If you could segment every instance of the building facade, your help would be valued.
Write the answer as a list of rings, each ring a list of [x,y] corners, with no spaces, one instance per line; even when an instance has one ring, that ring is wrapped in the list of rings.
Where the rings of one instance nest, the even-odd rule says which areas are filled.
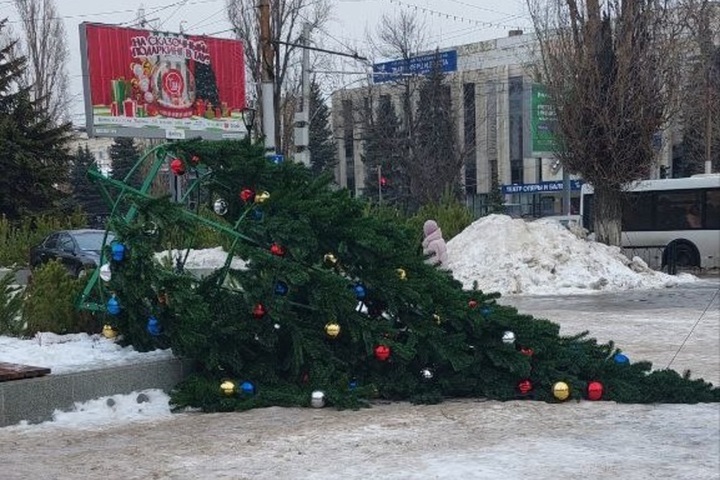
[[[564,178],[562,167],[552,154],[541,146],[537,135],[538,117],[547,106],[538,101],[540,95],[535,81],[535,63],[539,56],[535,35],[512,31],[509,36],[445,49],[441,53],[451,53],[455,60],[445,65],[446,81],[451,87],[452,109],[459,141],[464,157],[463,180],[468,204],[478,216],[486,212],[494,176],[501,187],[507,213],[512,215],[533,217],[577,213],[581,181],[575,177]],[[383,95],[391,96],[396,106],[396,111],[400,112],[401,87],[395,82],[385,82],[377,76],[372,86],[333,92],[332,98],[332,123],[338,146],[339,161],[336,170],[336,182],[358,195],[362,195],[366,173],[362,160],[363,113]],[[671,149],[664,146],[672,144],[658,139],[659,165],[669,165],[672,156]],[[570,191],[571,207],[569,213],[562,199],[566,187]]]

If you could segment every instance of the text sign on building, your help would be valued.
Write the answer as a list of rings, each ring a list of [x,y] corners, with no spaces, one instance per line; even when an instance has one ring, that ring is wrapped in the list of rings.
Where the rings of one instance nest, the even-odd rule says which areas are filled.
[[[454,50],[423,55],[406,59],[374,64],[373,67],[373,83],[380,83],[399,80],[404,75],[426,75],[430,73],[438,55],[442,71],[446,73],[457,71],[457,52]]]
[[[558,124],[555,110],[550,96],[544,86],[539,84],[532,85],[531,104],[531,134],[532,156],[551,156],[558,150],[557,137],[557,133]]]
[[[534,193],[563,192],[563,181],[557,181],[555,182],[543,182],[532,184],[522,184],[502,185],[502,194]],[[580,191],[582,184],[582,180],[570,180],[570,189],[573,191]]]
[[[81,23],[80,36],[87,131],[90,136],[180,139],[198,137],[208,139],[243,138],[246,131],[240,112],[245,108],[245,74],[242,43],[236,40],[125,28],[93,23]]]

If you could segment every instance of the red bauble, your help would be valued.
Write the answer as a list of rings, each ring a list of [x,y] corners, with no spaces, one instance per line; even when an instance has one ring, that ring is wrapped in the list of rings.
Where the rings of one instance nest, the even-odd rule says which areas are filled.
[[[240,197],[242,201],[247,203],[253,201],[255,196],[255,192],[251,189],[248,188],[244,189],[240,192]]]
[[[532,357],[534,353],[533,349],[531,348],[520,347],[520,353],[527,356]]]
[[[172,160],[170,165],[172,172],[176,175],[180,176],[185,174],[185,167],[184,163],[181,159],[177,158],[176,158]]]
[[[200,163],[200,157],[197,155],[192,155],[190,159],[190,161],[191,165],[196,166]]]
[[[528,379],[526,379],[519,382],[518,383],[517,388],[519,392],[523,395],[525,395],[532,391],[533,387],[532,382]]]
[[[252,311],[252,314],[255,318],[260,319],[264,317],[266,315],[267,311],[263,304],[259,303],[254,306],[254,307]]]
[[[593,381],[588,384],[587,391],[587,396],[588,400],[596,401],[601,399],[603,394],[603,384],[597,381]]]
[[[270,248],[270,252],[274,255],[279,256],[281,257],[285,255],[285,248],[280,245],[276,243],[272,244]]]
[[[473,309],[477,307],[478,303],[476,300],[472,299],[468,301],[468,307],[471,309]]]
[[[382,361],[386,361],[389,357],[391,352],[390,347],[389,347],[385,345],[379,345],[374,349],[375,356],[378,360]]]

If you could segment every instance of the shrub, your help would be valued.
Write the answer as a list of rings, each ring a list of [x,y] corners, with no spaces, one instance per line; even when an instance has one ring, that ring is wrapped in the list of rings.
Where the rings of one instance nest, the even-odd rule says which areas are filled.
[[[23,294],[21,286],[14,284],[16,274],[18,269],[12,269],[4,274],[0,271],[0,334],[4,335],[19,336],[22,332],[23,323],[21,314],[23,302]]]
[[[61,262],[54,260],[46,263],[35,270],[31,281],[27,288],[22,314],[23,320],[27,325],[25,334],[31,336],[40,331],[61,334],[85,332],[91,333],[97,331],[98,327],[93,316],[88,312],[76,310],[75,303],[86,284],[86,280],[73,278]]]

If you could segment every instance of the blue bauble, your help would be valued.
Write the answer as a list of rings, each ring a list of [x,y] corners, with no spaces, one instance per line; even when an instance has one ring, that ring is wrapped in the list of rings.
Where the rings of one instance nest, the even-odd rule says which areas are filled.
[[[120,312],[120,305],[117,299],[113,295],[108,301],[106,305],[107,312],[112,315],[118,315]]]
[[[490,307],[489,307],[486,306],[481,309],[481,314],[484,316],[488,316],[491,312],[492,311]]]
[[[352,379],[349,383],[349,389],[351,390],[355,390],[358,386],[359,383],[358,382],[356,379]]]
[[[357,300],[363,300],[366,296],[366,291],[365,287],[361,284],[357,283],[353,288],[354,288],[355,295]]]
[[[161,332],[161,327],[160,323],[156,317],[150,316],[148,320],[146,328],[148,332],[152,336],[159,336]]]
[[[615,363],[620,364],[629,364],[630,362],[629,358],[626,355],[619,353],[614,356],[614,359]]]
[[[255,393],[255,387],[253,383],[249,381],[244,381],[241,385],[241,392],[246,395],[254,395]]]
[[[261,208],[257,207],[256,207],[252,209],[252,218],[257,221],[261,221],[263,219],[264,215],[264,214]]]
[[[281,281],[276,281],[274,289],[274,293],[277,295],[284,296],[288,293],[289,289],[288,285],[285,282]]]
[[[121,243],[113,243],[111,246],[112,259],[115,261],[121,261],[124,259],[126,247]]]

